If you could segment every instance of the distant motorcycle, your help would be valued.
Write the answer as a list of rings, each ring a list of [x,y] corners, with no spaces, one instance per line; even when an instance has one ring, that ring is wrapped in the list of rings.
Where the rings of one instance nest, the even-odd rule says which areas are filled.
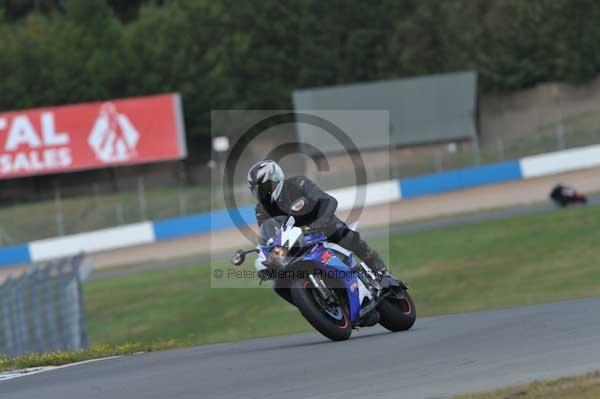
[[[566,186],[559,184],[553,188],[549,196],[552,201],[559,206],[564,208],[570,205],[579,204],[587,204],[587,197],[576,190],[572,187]]]
[[[242,265],[247,254],[255,252],[265,259],[263,263],[267,268],[264,272],[274,280],[274,289],[284,299],[297,307],[306,320],[319,332],[333,341],[347,340],[353,328],[374,325],[378,323],[390,331],[405,331],[412,327],[416,318],[416,309],[404,283],[392,277],[387,283],[380,283],[374,272],[351,252],[340,246],[326,241],[325,233],[294,226],[294,217],[279,216],[268,220],[261,225],[258,249],[248,251],[238,250],[230,261],[235,265]]]

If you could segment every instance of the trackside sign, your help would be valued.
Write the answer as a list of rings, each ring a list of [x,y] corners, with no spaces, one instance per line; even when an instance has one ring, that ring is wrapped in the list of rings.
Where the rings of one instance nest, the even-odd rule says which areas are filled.
[[[55,107],[0,113],[0,179],[43,174],[69,172],[81,170],[180,159],[186,157],[185,132],[179,94],[161,95]]]

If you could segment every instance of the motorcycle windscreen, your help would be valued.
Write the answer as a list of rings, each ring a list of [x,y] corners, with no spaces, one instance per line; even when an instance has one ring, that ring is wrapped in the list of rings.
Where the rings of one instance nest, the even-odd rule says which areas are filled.
[[[269,219],[263,222],[259,230],[259,245],[263,246],[276,245],[281,244],[274,242],[275,237],[280,233],[287,220],[287,216],[278,216]]]

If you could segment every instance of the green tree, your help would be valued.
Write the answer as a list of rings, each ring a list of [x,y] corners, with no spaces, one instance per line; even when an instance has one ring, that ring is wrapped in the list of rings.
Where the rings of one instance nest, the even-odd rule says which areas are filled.
[[[480,90],[485,91],[520,89],[550,80],[584,82],[600,73],[600,3],[593,0],[454,0],[434,1],[412,0],[369,0],[359,1],[331,0],[300,0],[289,2],[274,0],[239,1],[235,0],[135,0],[129,3],[110,0],[64,0],[64,12],[55,12],[58,0],[10,0],[6,20],[0,19],[0,74],[11,78],[0,80],[0,109],[10,109],[167,92],[180,92],[183,98],[188,131],[196,135],[210,132],[210,109],[244,109],[287,108],[291,106],[291,93],[294,89],[474,69],[480,73]]]

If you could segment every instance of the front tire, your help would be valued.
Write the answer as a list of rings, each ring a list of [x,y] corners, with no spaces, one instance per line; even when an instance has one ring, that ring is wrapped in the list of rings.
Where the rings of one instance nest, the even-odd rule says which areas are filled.
[[[304,317],[315,329],[328,338],[334,341],[340,341],[349,339],[352,328],[348,314],[347,308],[345,304],[340,305],[338,311],[340,316],[339,320],[335,317],[327,313],[318,302],[314,288],[311,288],[309,280],[297,280],[292,285],[290,290],[293,301]]]
[[[410,329],[414,324],[416,320],[416,309],[413,301],[409,294],[404,290],[400,290],[399,292],[387,297],[380,302],[377,307],[380,317],[379,323],[385,328],[393,332],[406,331]]]

